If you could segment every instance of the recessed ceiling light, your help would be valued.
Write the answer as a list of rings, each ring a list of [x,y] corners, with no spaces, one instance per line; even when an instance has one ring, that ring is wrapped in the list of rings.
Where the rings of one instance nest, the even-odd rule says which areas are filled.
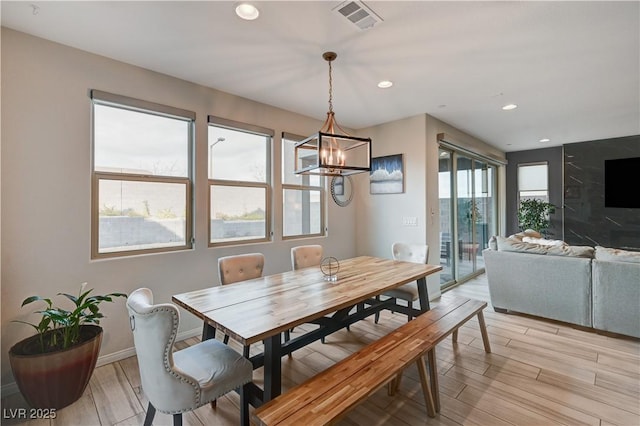
[[[382,80],[376,85],[380,88],[384,89],[389,88],[393,86],[393,82],[388,80]]]
[[[256,6],[252,4],[243,2],[236,5],[235,10],[237,15],[241,18],[245,20],[253,20],[257,19],[259,15],[259,11]]]
[[[550,139],[546,138],[542,138],[544,139],[540,139],[539,142],[543,143],[550,142]]]
[[[517,108],[517,105],[515,104],[507,104],[502,107],[502,109],[506,111],[507,110],[512,110]]]

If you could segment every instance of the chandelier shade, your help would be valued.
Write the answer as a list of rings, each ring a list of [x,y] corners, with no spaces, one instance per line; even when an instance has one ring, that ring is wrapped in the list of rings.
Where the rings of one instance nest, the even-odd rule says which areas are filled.
[[[371,138],[367,138],[352,136],[343,130],[337,123],[333,109],[332,94],[332,62],[338,56],[333,52],[324,52],[323,57],[329,64],[329,110],[325,121],[320,131],[295,144],[295,174],[330,176],[346,176],[358,173],[371,171]]]

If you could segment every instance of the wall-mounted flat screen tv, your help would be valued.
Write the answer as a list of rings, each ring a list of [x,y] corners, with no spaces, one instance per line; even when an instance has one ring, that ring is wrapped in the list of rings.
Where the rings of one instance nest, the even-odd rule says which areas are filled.
[[[630,158],[605,160],[604,169],[605,203],[605,207],[622,208],[640,208],[640,157]]]

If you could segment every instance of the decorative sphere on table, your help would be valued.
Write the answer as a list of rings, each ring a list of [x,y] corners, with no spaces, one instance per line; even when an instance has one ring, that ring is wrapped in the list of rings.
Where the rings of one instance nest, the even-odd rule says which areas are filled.
[[[327,281],[333,282],[337,281],[337,273],[339,270],[339,264],[338,260],[334,257],[327,257],[322,260],[320,266],[321,271],[324,275],[324,279]]]

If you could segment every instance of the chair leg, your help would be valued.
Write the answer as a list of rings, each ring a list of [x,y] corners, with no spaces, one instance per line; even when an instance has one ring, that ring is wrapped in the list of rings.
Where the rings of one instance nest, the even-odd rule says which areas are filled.
[[[182,413],[178,413],[173,415],[173,426],[182,426]]]
[[[223,339],[223,343],[226,344],[228,344],[229,340],[229,336],[225,334]]]
[[[156,410],[154,406],[149,402],[144,422],[144,426],[151,426],[155,415]]]
[[[378,324],[380,316],[380,311],[378,311],[375,313],[374,322],[376,324]],[[380,301],[380,296],[376,296],[376,301]]]
[[[409,310],[407,322],[408,320],[408,322],[412,320],[413,316],[412,312],[413,310],[413,301],[408,301],[408,306]]]
[[[250,358],[250,347],[251,346],[247,345],[243,347],[243,356],[248,359]]]
[[[290,340],[290,331],[292,330],[285,330],[284,335],[284,341],[287,342]]]
[[[244,384],[240,389],[240,424],[243,426],[250,426],[249,417],[249,384]]]

